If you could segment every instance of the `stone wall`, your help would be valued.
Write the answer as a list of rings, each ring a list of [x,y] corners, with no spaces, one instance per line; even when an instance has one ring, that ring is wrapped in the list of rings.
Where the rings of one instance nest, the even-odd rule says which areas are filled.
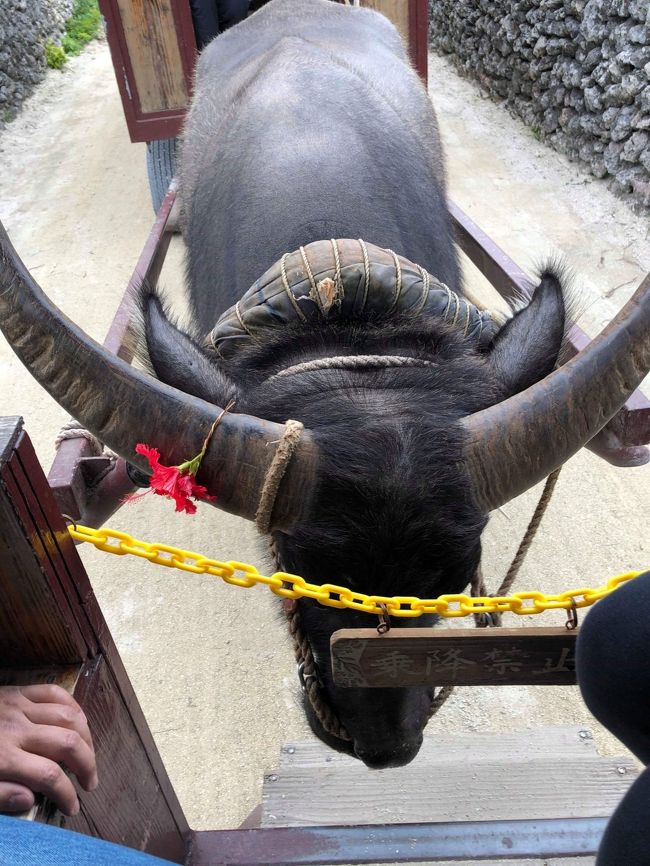
[[[9,118],[22,103],[45,74],[47,69],[44,45],[50,40],[58,44],[64,31],[64,25],[72,10],[75,0],[0,0],[0,123]]]
[[[598,178],[610,178],[614,189],[643,207],[650,207],[650,0],[430,0],[430,41],[434,50],[450,55],[455,65],[493,97],[504,100],[509,109],[524,120],[536,134],[559,151],[585,164]]]

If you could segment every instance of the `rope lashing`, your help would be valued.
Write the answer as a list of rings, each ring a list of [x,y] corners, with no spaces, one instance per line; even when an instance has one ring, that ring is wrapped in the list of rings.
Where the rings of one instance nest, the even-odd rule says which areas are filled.
[[[308,638],[304,634],[301,627],[301,617],[297,603],[285,603],[285,609],[290,634],[293,641],[295,658],[300,672],[301,683],[306,692],[311,705],[324,730],[332,736],[349,742],[351,738],[344,726],[340,721],[336,713],[324,695],[318,674],[318,670]]]
[[[222,314],[207,338],[209,344],[223,359],[231,359],[249,344],[263,342],[269,333],[298,322],[317,326],[333,317],[343,321],[366,313],[376,317],[397,315],[413,319],[440,319],[478,348],[486,348],[493,336],[494,324],[489,313],[478,308],[418,265],[396,254],[359,239],[333,239],[312,243],[285,254],[262,275],[236,303]]]
[[[62,442],[75,439],[82,438],[86,439],[90,444],[96,456],[104,456],[117,458],[116,454],[105,446],[95,435],[85,428],[75,419],[70,419],[60,430],[55,439],[55,450],[58,451]]]
[[[304,426],[300,421],[288,420],[285,425],[285,430],[276,450],[272,461],[266,473],[255,518],[256,526],[261,534],[268,534],[270,527],[273,509],[281,482],[293,455],[297,449]]]
[[[435,362],[415,357],[405,356],[365,355],[354,355],[350,356],[336,356],[325,358],[319,358],[286,368],[271,376],[267,381],[272,381],[296,374],[327,369],[383,369],[401,367],[421,368],[438,366]]]

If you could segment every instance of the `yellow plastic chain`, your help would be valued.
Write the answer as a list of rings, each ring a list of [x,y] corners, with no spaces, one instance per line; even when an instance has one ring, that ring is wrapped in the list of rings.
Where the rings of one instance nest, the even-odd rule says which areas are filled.
[[[446,618],[463,617],[477,613],[510,612],[520,615],[538,614],[548,610],[580,608],[591,605],[612,592],[621,584],[641,575],[642,571],[631,572],[611,578],[605,586],[596,589],[582,588],[551,595],[536,591],[515,593],[506,597],[473,597],[463,594],[442,595],[435,599],[422,599],[406,596],[369,596],[334,584],[314,585],[295,575],[279,572],[269,576],[262,576],[254,566],[236,561],[221,562],[196,553],[167,545],[143,542],[126,533],[106,528],[99,530],[77,525],[69,527],[70,535],[76,540],[89,543],[101,550],[119,555],[129,554],[143,558],[154,564],[175,568],[195,574],[210,574],[232,585],[246,588],[259,584],[267,585],[273,593],[284,598],[311,598],[326,606],[337,608],[347,608],[377,615],[383,612],[379,604],[384,604],[390,616],[403,617],[418,617],[424,614],[436,614]]]

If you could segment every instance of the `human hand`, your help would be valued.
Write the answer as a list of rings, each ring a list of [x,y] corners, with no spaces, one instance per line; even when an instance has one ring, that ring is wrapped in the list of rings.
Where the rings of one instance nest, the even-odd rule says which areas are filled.
[[[55,685],[31,685],[24,687],[0,687],[0,812],[17,812],[32,808],[35,798],[35,792],[42,793],[55,803],[63,813],[70,816],[78,813],[79,805],[75,787],[59,765],[63,763],[77,778],[82,787],[89,792],[98,785],[95,757],[91,736],[85,716],[78,704],[65,690]]]

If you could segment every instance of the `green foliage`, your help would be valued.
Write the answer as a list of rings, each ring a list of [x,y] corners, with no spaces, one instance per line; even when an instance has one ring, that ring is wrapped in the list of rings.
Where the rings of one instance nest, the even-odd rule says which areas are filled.
[[[97,35],[101,19],[97,0],[75,0],[72,13],[65,26],[65,32],[60,46],[49,40],[45,45],[45,56],[48,67],[55,69],[61,69],[67,61],[68,57],[80,54],[84,46]]]
[[[53,69],[61,69],[67,61],[67,57],[63,47],[56,45],[53,41],[48,41],[45,45],[45,57],[47,66]]]
[[[78,55],[84,46],[97,35],[101,19],[97,0],[76,0],[72,13],[65,26],[66,31],[62,41],[62,47],[67,55]]]
[[[13,109],[5,109],[2,113],[2,121],[5,123],[9,123],[14,120],[15,116]]]

